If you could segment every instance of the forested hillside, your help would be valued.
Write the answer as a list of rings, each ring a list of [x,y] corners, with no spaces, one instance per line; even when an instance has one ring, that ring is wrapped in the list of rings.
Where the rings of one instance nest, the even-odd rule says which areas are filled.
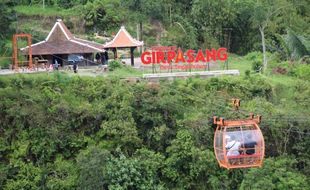
[[[167,45],[175,45],[184,48],[215,48],[220,46],[228,47],[231,53],[244,54],[256,50],[262,50],[262,32],[264,35],[267,51],[277,52],[284,56],[290,56],[291,49],[283,42],[290,31],[301,40],[303,45],[309,48],[310,20],[310,8],[308,0],[278,0],[274,1],[234,0],[213,1],[209,0],[158,0],[154,1],[144,0],[47,0],[17,0],[9,1],[5,0],[0,3],[2,16],[0,23],[1,28],[6,28],[1,31],[1,38],[10,37],[8,29],[12,32],[24,32],[33,33],[35,41],[43,40],[57,18],[62,18],[71,30],[76,34],[86,35],[90,38],[94,37],[94,31],[105,36],[110,36],[117,31],[121,25],[125,25],[133,36],[137,36],[149,46],[156,44]]]
[[[310,97],[310,39],[310,5],[308,0],[149,0],[0,0],[0,69],[9,67],[11,63],[11,41],[13,33],[30,33],[34,43],[45,39],[57,18],[61,18],[71,31],[79,37],[103,43],[111,39],[123,24],[132,36],[144,42],[144,49],[154,45],[175,46],[185,49],[199,49],[225,47],[229,50],[229,69],[240,69],[241,76],[200,79],[195,77],[187,79],[152,83],[142,80],[136,83],[121,79],[124,72],[130,76],[142,75],[142,71],[127,67],[116,61],[108,66],[110,75],[94,77],[88,77],[61,72],[47,73],[0,75],[0,190],[14,190],[51,189],[55,190],[88,189],[92,190],[109,189],[200,189],[281,190],[286,189],[301,190],[310,188]],[[214,155],[213,142],[215,127],[212,123],[212,117],[217,116],[229,119],[247,118],[250,112],[262,115],[261,129],[265,140],[265,158],[263,167],[231,170],[220,168]],[[241,98],[241,110],[232,109],[231,98]],[[213,63],[218,69],[223,69],[222,63]],[[21,39],[19,46],[25,45]]]
[[[0,184],[1,189],[156,189],[309,189],[310,140],[309,121],[309,82],[295,80],[287,83],[277,82],[259,75],[236,78],[214,78],[206,80],[197,79],[179,80],[172,82],[162,82],[158,84],[142,83],[131,84],[114,78],[90,78],[70,77],[56,73],[52,75],[14,76],[0,78],[1,173]],[[263,116],[261,127],[266,141],[266,159],[262,168],[228,170],[219,168],[213,152],[213,135],[215,130],[210,119],[215,115],[227,118],[245,118],[250,111]],[[242,98],[242,111],[233,111],[229,100],[234,97]]]

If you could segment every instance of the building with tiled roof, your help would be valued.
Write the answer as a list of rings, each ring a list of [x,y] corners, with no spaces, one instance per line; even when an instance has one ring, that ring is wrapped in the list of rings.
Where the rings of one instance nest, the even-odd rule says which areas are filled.
[[[121,28],[113,39],[112,41],[106,43],[104,46],[105,49],[111,49],[114,53],[114,57],[117,58],[117,49],[128,48],[130,48],[131,59],[131,63],[132,67],[134,65],[134,61],[133,52],[136,47],[140,47],[143,46],[143,41],[139,41],[133,38],[127,31],[123,25]]]
[[[123,48],[138,47],[143,46],[143,42],[141,42],[133,38],[127,31],[123,25],[120,30],[118,32],[114,38],[111,42],[107,42],[104,46],[104,48]]]
[[[70,32],[61,19],[59,18],[48,35],[45,40],[31,45],[33,57],[37,57],[47,60],[49,64],[54,63],[56,59],[61,65],[66,63],[71,54],[83,56],[86,63],[91,61],[94,53],[101,53],[105,52],[102,45],[98,43],[85,40],[76,37]],[[24,54],[27,54],[29,48],[28,46],[21,49]]]

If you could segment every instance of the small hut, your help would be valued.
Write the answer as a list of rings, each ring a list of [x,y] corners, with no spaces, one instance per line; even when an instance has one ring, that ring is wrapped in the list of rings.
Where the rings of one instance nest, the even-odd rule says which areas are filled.
[[[73,56],[74,58],[78,57],[83,62],[87,65],[93,62],[93,54],[97,53],[101,53],[105,52],[102,45],[98,43],[85,40],[74,37],[72,33],[71,33],[60,18],[57,21],[48,35],[45,40],[31,45],[32,49],[32,54],[33,58],[41,60],[45,60],[49,64],[54,64],[56,61],[62,66],[69,63],[71,61],[78,61],[76,60],[70,60]],[[22,53],[28,54],[28,46],[21,49]]]
[[[105,48],[106,50],[110,49],[113,51],[114,55],[114,59],[118,58],[117,57],[117,49],[130,48],[131,64],[133,67],[134,65],[134,57],[133,53],[136,47],[140,47],[143,46],[143,41],[139,41],[133,38],[127,31],[123,25],[114,38],[111,42],[107,42],[104,46],[104,50]]]

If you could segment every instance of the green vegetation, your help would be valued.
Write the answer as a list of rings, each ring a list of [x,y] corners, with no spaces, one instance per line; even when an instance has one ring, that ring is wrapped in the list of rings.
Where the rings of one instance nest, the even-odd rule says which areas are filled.
[[[10,33],[12,32],[10,26],[11,22],[14,20],[13,15],[13,13],[11,9],[10,10],[10,6],[5,3],[1,1],[0,4],[0,16],[1,14],[0,21],[0,28],[1,26],[0,35],[0,56],[3,52],[4,53],[6,39],[10,37]]]
[[[124,24],[135,37],[137,25],[139,26],[139,37],[146,42],[148,46],[160,43],[164,45],[176,45],[183,48],[211,48],[221,46],[229,47],[232,53],[245,54],[255,50],[261,51],[264,42],[265,51],[288,53],[288,55],[293,53],[292,48],[289,44],[296,44],[296,40],[299,39],[299,48],[305,47],[309,48],[309,17],[310,8],[306,0],[300,0],[297,4],[290,0],[262,1],[247,0],[237,1],[226,0],[219,2],[215,2],[211,0],[170,1],[164,0],[151,1],[143,0],[80,0],[76,1],[70,0],[53,0],[45,1],[45,7],[43,10],[42,1],[35,1],[25,0],[14,4],[19,18],[33,16],[31,20],[36,16],[45,17],[60,17],[73,23],[74,27],[84,27],[88,33],[97,32],[103,35],[109,35],[118,30],[120,25]],[[298,50],[298,56],[302,56],[309,53],[309,49]],[[35,27],[43,28],[46,23],[32,26]],[[75,23],[82,20],[83,25]],[[50,20],[51,24],[56,20]]]
[[[123,66],[121,62],[114,60],[110,62],[109,61],[108,67],[109,71],[115,71],[113,70],[119,69]]]
[[[46,0],[44,10],[41,0],[0,1],[0,67],[8,67],[11,54],[11,35],[16,32],[32,33],[34,42],[44,39],[56,19],[61,17],[73,33],[88,39],[103,40],[95,37],[94,32],[105,37],[111,37],[123,23],[129,32],[145,42],[145,48],[154,45],[176,46],[186,49],[198,49],[228,47],[230,54],[227,66],[224,62],[214,64],[213,69],[240,69],[241,77],[224,77],[205,79],[193,78],[155,83],[143,81],[136,83],[122,79],[128,77],[141,77],[143,72],[114,61],[109,64],[109,73],[103,77],[86,77],[87,73],[83,73],[79,76],[60,72],[36,74],[19,74],[7,76],[0,76],[0,190],[33,189],[188,189],[277,189],[310,189],[310,134],[309,127],[310,85],[309,44],[310,28],[310,6],[307,0],[277,0],[273,1],[261,0],[216,1],[212,0],[59,0]],[[234,119],[247,117],[250,112],[262,115],[261,128],[266,142],[266,159],[262,168],[227,170],[218,167],[213,151],[214,127],[210,121],[213,115]],[[229,100],[235,97],[242,99],[242,110],[232,111]]]
[[[51,17],[64,17],[78,15],[77,11],[76,13],[71,9],[65,9],[57,7],[48,6],[44,8],[41,6],[35,5],[29,6],[23,5],[19,5],[21,6],[15,6],[14,9],[16,12],[22,15],[28,16],[32,16]]]
[[[270,54],[278,54],[281,61],[291,61],[303,63],[309,63],[310,7],[307,0],[301,0],[297,2],[290,0],[280,0],[272,1],[262,0],[258,1],[252,0],[246,0],[236,1],[226,0],[218,2],[211,0],[170,1],[164,0],[149,1],[145,0],[70,0],[47,0],[43,9],[42,0],[24,0],[20,1],[1,1],[1,14],[6,16],[1,18],[0,27],[6,29],[0,38],[9,39],[13,28],[19,32],[33,33],[34,42],[42,40],[46,35],[57,18],[62,18],[73,33],[77,35],[86,35],[85,39],[94,39],[94,32],[106,37],[116,33],[121,25],[125,25],[128,31],[134,36],[145,42],[145,47],[161,44],[166,46],[175,45],[184,49],[215,48],[220,46],[228,48],[230,53],[245,55],[254,51],[263,52],[261,60],[253,61],[253,70],[267,72],[269,65]]]
[[[59,73],[51,74],[19,75],[0,77],[0,143],[1,160],[0,165],[0,186],[4,189],[130,189],[246,189],[282,189],[287,187],[291,189],[305,189],[310,185],[309,154],[309,137],[308,126],[310,82],[293,79],[289,84],[253,73],[249,76],[214,78],[203,80],[195,78],[170,82],[163,81],[158,84],[138,83],[134,84],[125,82],[114,77],[102,78],[69,76]],[[263,168],[255,169],[233,170],[229,171],[219,168],[213,153],[213,138],[214,130],[209,119],[214,115],[223,116],[227,118],[244,118],[250,112],[263,115],[263,120],[261,125],[266,143],[266,159]],[[234,96],[242,99],[242,112],[231,111],[230,100]]]
[[[113,76],[118,78],[133,77],[142,77],[143,72],[139,71],[141,70],[133,69],[132,67],[128,66],[122,66],[121,68],[117,69],[112,72],[108,72],[109,77],[110,76]]]

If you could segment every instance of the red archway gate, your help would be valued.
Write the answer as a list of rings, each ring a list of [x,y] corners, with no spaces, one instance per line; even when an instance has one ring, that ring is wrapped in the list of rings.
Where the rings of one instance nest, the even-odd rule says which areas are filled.
[[[17,65],[19,64],[18,57],[18,48],[17,39],[20,38],[27,38],[27,43],[29,48],[28,51],[28,66],[31,70],[33,66],[32,59],[32,50],[31,46],[32,44],[31,40],[32,36],[29,34],[14,34],[13,37],[12,42],[13,54],[12,52],[13,65],[13,69],[18,70],[19,66]]]

